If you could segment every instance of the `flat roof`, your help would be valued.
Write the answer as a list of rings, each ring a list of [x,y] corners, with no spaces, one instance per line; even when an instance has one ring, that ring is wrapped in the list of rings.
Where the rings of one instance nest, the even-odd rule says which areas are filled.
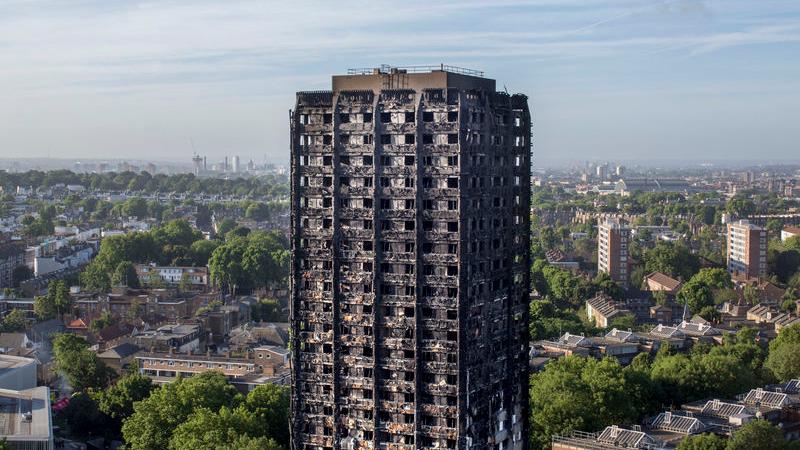
[[[44,386],[19,391],[0,389],[0,435],[10,441],[39,441],[52,439],[52,420],[50,410],[49,388]]]
[[[4,354],[0,354],[0,370],[26,366],[30,364],[35,364],[35,359]]]
[[[333,92],[350,91],[367,91],[379,92],[386,90],[413,90],[419,92],[425,89],[443,89],[447,88],[468,89],[477,89],[492,92],[496,92],[496,84],[495,80],[483,77],[483,72],[475,70],[441,64],[436,66],[418,66],[396,67],[385,65],[380,67],[363,69],[350,69],[347,75],[333,75],[332,80],[332,88]]]

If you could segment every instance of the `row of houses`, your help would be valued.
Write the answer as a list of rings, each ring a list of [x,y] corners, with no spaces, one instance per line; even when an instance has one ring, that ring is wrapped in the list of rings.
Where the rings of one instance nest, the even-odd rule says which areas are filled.
[[[753,389],[730,400],[706,399],[682,405],[678,411],[664,411],[640,424],[624,427],[616,425],[609,426],[599,432],[591,433],[577,431],[564,435],[557,435],[552,438],[552,450],[599,450],[632,449],[653,450],[674,449],[688,436],[705,433],[711,433],[725,437],[729,437],[744,425],[754,420],[766,420],[778,426],[783,432],[785,440],[800,440],[800,380],[795,379],[782,384]]]
[[[590,337],[566,333],[554,340],[541,340],[532,343],[530,353],[531,367],[536,371],[541,370],[550,360],[566,356],[575,355],[600,358],[612,356],[618,359],[621,364],[627,364],[637,355],[642,352],[651,353],[658,351],[665,344],[678,351],[690,348],[697,343],[722,344],[725,333],[700,319],[695,317],[694,321],[684,321],[674,326],[659,324],[646,332],[637,332],[613,329],[602,336]]]

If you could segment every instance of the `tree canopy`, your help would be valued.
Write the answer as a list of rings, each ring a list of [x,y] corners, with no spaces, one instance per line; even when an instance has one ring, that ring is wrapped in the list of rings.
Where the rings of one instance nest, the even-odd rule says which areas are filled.
[[[655,247],[644,253],[645,269],[648,273],[658,271],[674,277],[679,277],[685,280],[690,279],[699,269],[699,260],[685,245],[666,242],[658,242]]]
[[[705,433],[697,435],[688,436],[681,441],[675,450],[725,450],[727,445],[727,441],[721,437],[714,434]]]
[[[54,280],[49,283],[47,293],[42,296],[38,296],[34,298],[34,313],[42,320],[51,319],[62,315],[70,311],[72,301],[67,284],[64,280]]]
[[[549,449],[551,437],[556,434],[566,434],[573,430],[598,431],[611,424],[636,423],[670,405],[677,407],[684,403],[710,397],[727,398],[761,385],[770,379],[763,369],[765,349],[756,342],[754,330],[745,329],[736,335],[728,336],[722,346],[697,345],[690,354],[676,354],[667,346],[662,347],[653,359],[646,353],[638,354],[625,369],[613,357],[600,360],[578,356],[569,356],[550,362],[543,371],[531,376],[530,393],[531,448]],[[707,439],[701,439],[700,445]]]
[[[647,389],[639,384],[642,379],[634,376],[633,369],[627,373],[614,358],[606,358],[601,361],[591,358],[585,358],[578,356],[570,356],[550,362],[543,372],[531,376],[530,394],[531,408],[531,442],[534,448],[549,448],[551,437],[557,434],[565,434],[573,430],[598,430],[611,424],[630,423],[638,419],[646,402],[643,396]]]
[[[794,448],[798,447],[786,441],[783,436],[783,431],[771,423],[764,420],[755,420],[744,425],[732,435],[727,444],[726,450],[788,450]]]
[[[219,286],[226,287],[232,294],[241,289],[247,290],[260,287],[285,284],[288,276],[290,255],[288,242],[284,236],[277,232],[270,232],[256,231],[244,237],[236,237],[225,242],[214,250],[208,262],[209,272],[212,280]]]
[[[131,450],[146,450],[157,448],[178,450],[205,448],[228,448],[232,442],[241,442],[247,449],[259,445],[275,449],[288,445],[288,419],[289,397],[285,388],[271,385],[259,386],[244,397],[228,384],[225,376],[217,372],[206,372],[188,379],[181,379],[153,390],[149,397],[133,404],[133,414],[123,423],[122,432],[127,444]]]
[[[769,354],[765,363],[765,367],[780,381],[787,381],[791,379],[800,378],[800,325],[793,325],[782,330],[774,340],[769,343]]]
[[[53,339],[53,354],[57,370],[65,376],[72,388],[76,391],[85,391],[89,389],[103,389],[114,375],[113,370],[107,367],[103,362],[99,360],[95,352],[89,350],[89,343],[81,337],[71,333],[59,333]]]

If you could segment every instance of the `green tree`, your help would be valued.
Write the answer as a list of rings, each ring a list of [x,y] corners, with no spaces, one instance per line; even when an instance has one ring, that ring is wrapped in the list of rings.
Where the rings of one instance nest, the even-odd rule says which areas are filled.
[[[696,280],[693,278],[682,286],[678,294],[678,299],[683,303],[688,305],[692,312],[696,313],[709,306],[713,307],[714,303],[713,291],[705,282]]]
[[[288,420],[290,413],[290,391],[287,387],[271,384],[259,385],[247,395],[244,405],[254,416],[258,430],[268,436],[273,438],[280,444],[288,448],[289,444],[289,429]]]
[[[697,314],[701,316],[704,319],[710,322],[717,323],[721,320],[722,317],[720,312],[713,306],[705,306],[699,310]]]
[[[723,346],[711,347],[696,347],[691,354],[672,354],[667,347],[661,349],[652,364],[651,375],[653,382],[659,385],[663,393],[663,401],[678,405],[710,396],[731,397],[761,384],[763,380],[761,376],[764,353],[755,341],[755,336],[752,330],[747,329],[728,339]]]
[[[225,376],[218,372],[207,372],[187,379],[181,379],[153,390],[149,397],[133,404],[134,412],[123,424],[122,431],[125,441],[131,450],[170,449],[170,442],[173,432],[178,426],[187,421],[194,411],[204,408],[210,411],[218,411],[223,407],[232,408],[238,401],[236,389],[227,383]]]
[[[646,390],[632,386],[633,380],[627,378],[622,368],[614,358],[606,358],[601,361],[577,356],[570,356],[550,362],[543,372],[531,376],[530,392],[531,413],[531,443],[534,448],[549,448],[552,435],[568,433],[573,430],[595,431],[609,425],[636,421],[643,411],[644,401],[634,396]]]
[[[226,287],[231,294],[234,296],[237,288],[247,284],[246,273],[242,262],[244,253],[248,242],[243,238],[238,238],[221,246],[214,250],[208,263],[210,278],[217,286]]]
[[[645,266],[646,272],[650,273],[656,271],[664,273],[673,277],[680,277],[686,280],[692,277],[699,269],[699,261],[696,255],[693,255],[689,249],[684,245],[665,242],[659,242],[655,247],[644,254]]]
[[[92,388],[101,389],[105,387],[113,376],[113,370],[107,367],[103,362],[98,359],[96,354],[88,348],[88,342],[80,336],[67,333],[60,333],[53,338],[53,355],[57,370],[64,375],[69,383],[75,391],[85,391]]]
[[[111,287],[111,278],[107,269],[100,261],[94,259],[80,274],[80,281],[82,286],[87,290],[99,292],[107,292]]]
[[[800,378],[800,325],[793,325],[782,330],[775,339],[770,342],[769,347],[769,353],[764,366],[780,381],[787,381],[794,378]]]
[[[760,303],[760,298],[758,290],[754,285],[746,285],[743,290],[743,296],[746,302],[752,305],[756,305],[756,304]]]
[[[233,440],[217,448],[217,450],[283,450],[285,447],[278,444],[274,439],[266,437],[254,437],[243,435],[233,437]]]
[[[562,310],[555,307],[551,301],[547,300],[533,300],[530,304],[530,312],[529,331],[531,340],[553,339],[566,332],[577,334],[587,332],[586,327],[577,315],[570,310]]]
[[[254,415],[242,406],[232,409],[224,406],[216,412],[204,408],[200,408],[194,411],[185,422],[181,423],[175,430],[169,442],[169,450],[177,450],[213,449],[219,448],[232,441],[239,435],[252,435],[259,432]]]
[[[40,296],[34,298],[34,312],[40,319],[45,320],[60,316],[68,312],[71,308],[72,302],[68,287],[65,281],[61,280],[56,280],[49,283],[46,295]]]
[[[192,243],[190,247],[189,253],[193,266],[206,266],[210,257],[215,249],[222,243],[216,240],[207,240],[201,239]]]
[[[729,289],[734,287],[729,273],[725,269],[717,268],[702,268],[697,274],[693,276],[691,280],[695,280],[697,282],[702,282],[710,287],[714,289]]]
[[[125,201],[122,208],[122,213],[127,216],[142,219],[148,217],[148,206],[146,200],[140,197],[133,197]]]
[[[270,215],[270,209],[265,203],[258,202],[252,203],[247,207],[245,214],[245,218],[252,219],[258,221],[263,221],[268,219]]]
[[[34,311],[37,317],[41,320],[48,320],[54,318],[56,314],[55,306],[48,295],[38,296],[34,297]]]
[[[608,273],[604,272],[601,272],[594,278],[593,283],[596,287],[598,291],[602,292],[616,300],[621,300],[623,293],[622,288],[612,279]]]
[[[95,319],[91,321],[90,328],[94,332],[98,332],[104,328],[116,323],[116,318],[112,316],[109,311],[103,311],[100,316]]]
[[[609,328],[616,328],[620,330],[631,330],[635,327],[636,323],[636,317],[632,314],[624,314],[613,318],[609,324]]]
[[[6,315],[7,316],[3,319],[2,328],[2,332],[14,332],[25,331],[27,324],[27,320],[26,315],[23,311],[18,309],[14,309]]]
[[[138,374],[130,374],[121,378],[107,389],[93,392],[92,397],[96,401],[99,411],[106,415],[110,434],[116,438],[121,437],[121,429],[123,421],[133,414],[133,407],[134,403],[146,399],[154,388],[154,386],[149,378]]]
[[[707,433],[692,436],[688,436],[681,441],[676,450],[725,450],[727,444],[726,440],[716,435]]]
[[[776,248],[771,243],[768,253],[768,264],[769,272],[776,275],[781,282],[788,282],[791,278],[800,268],[800,249],[790,248],[789,242],[784,244],[784,249]]]
[[[217,226],[216,232],[217,236],[226,236],[227,233],[235,228],[237,225],[235,221],[229,218],[224,218]]]
[[[738,217],[745,217],[751,215],[755,212],[756,208],[754,202],[748,198],[741,196],[737,196],[727,202],[726,206],[726,210],[730,213],[735,215]]]
[[[248,272],[253,279],[255,286],[259,287],[267,285],[272,285],[285,282],[288,276],[288,267],[290,253],[288,249],[288,244],[282,236],[275,232],[270,233],[256,232],[249,236],[247,247],[243,255],[243,269]]]
[[[718,305],[726,302],[733,303],[737,303],[739,300],[739,296],[738,292],[734,289],[717,289],[714,293],[714,303]]]
[[[726,450],[787,450],[793,447],[788,442],[784,440],[783,433],[778,427],[764,420],[755,420],[744,425],[738,431],[734,432],[728,443]]]
[[[112,284],[116,286],[126,286],[135,289],[140,288],[140,281],[134,265],[131,261],[121,261],[116,267],[111,278]]]

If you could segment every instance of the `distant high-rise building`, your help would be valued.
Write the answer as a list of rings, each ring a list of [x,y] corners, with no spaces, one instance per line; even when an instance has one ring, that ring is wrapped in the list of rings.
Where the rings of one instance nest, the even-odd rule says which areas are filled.
[[[192,157],[193,168],[193,172],[196,176],[200,174],[204,169],[204,164],[205,158],[198,156],[200,155],[194,154],[193,159]]]
[[[607,172],[608,168],[607,166],[603,164],[599,164],[596,168],[596,174],[597,178],[602,179],[606,179],[607,177]]]
[[[623,287],[627,287],[628,283],[630,263],[628,256],[628,247],[630,236],[630,230],[625,222],[620,219],[600,219],[598,222],[598,271],[608,273],[612,279]]]
[[[624,175],[625,169],[625,167],[621,165],[617,165],[616,168],[616,176],[620,177]]]
[[[727,225],[727,262],[728,270],[731,274],[755,278],[766,276],[767,264],[767,230],[763,228],[750,223],[746,220],[740,220],[736,222]]]
[[[238,155],[234,155],[232,158],[232,171],[237,174],[240,170],[240,159]]]
[[[470,70],[444,67],[414,74],[401,69],[385,68],[332,77],[333,91],[298,92],[291,127],[292,233],[291,318],[292,360],[292,449],[525,449],[528,445],[528,353],[530,146],[530,115],[525,95],[496,92],[495,81]]]

